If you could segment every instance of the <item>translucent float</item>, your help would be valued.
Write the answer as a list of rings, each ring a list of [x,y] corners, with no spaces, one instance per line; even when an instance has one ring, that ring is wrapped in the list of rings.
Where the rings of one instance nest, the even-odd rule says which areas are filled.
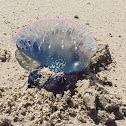
[[[18,48],[24,52],[27,55],[34,60],[45,66],[45,67],[49,67],[49,69],[55,72],[62,72],[69,73],[75,71],[80,71],[85,69],[89,61],[91,56],[96,52],[97,46],[96,42],[94,38],[90,32],[84,27],[78,23],[70,19],[60,18],[45,18],[47,19],[38,20],[34,22],[19,30],[15,36],[14,36],[13,40],[16,44]]]

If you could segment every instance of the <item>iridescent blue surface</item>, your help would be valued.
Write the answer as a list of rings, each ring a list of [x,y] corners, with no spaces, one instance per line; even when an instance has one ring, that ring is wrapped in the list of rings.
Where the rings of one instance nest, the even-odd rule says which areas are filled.
[[[13,40],[20,49],[27,55],[38,62],[46,67],[49,67],[51,71],[58,72],[62,72],[68,73],[76,71],[80,71],[84,70],[87,65],[89,61],[91,56],[96,52],[96,48],[97,46],[94,38],[88,30],[79,24],[69,19],[64,19],[48,18],[43,20],[39,20],[36,22],[32,23],[29,25],[23,28],[14,36]]]

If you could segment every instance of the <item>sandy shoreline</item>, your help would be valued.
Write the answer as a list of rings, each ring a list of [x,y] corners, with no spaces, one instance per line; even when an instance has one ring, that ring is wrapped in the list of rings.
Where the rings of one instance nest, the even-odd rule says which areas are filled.
[[[126,18],[125,14],[126,8],[125,9],[126,4],[124,0],[117,1],[119,0],[106,1],[102,0],[87,1],[78,0],[80,1],[73,0],[61,2],[62,1],[54,0],[53,2],[48,0],[46,2],[38,0],[29,2],[31,1],[26,0],[18,1],[10,1],[0,0],[0,22],[1,26],[0,33],[1,31],[0,38],[0,78],[0,119],[5,118],[10,119],[13,125],[53,125],[66,125],[72,126],[77,125],[81,126],[98,125],[104,125],[109,121],[113,121],[113,123],[107,125],[123,126],[126,124],[125,109],[124,105],[126,105],[126,73],[126,59],[125,52],[126,48],[125,45],[126,35],[125,37],[126,30],[125,25]],[[105,84],[112,83],[112,85],[99,86],[100,81],[91,81],[91,78],[95,77],[91,75],[86,78],[88,79],[79,80],[76,85],[77,87],[74,91],[74,95],[70,91],[66,91],[63,96],[59,95],[55,97],[50,93],[42,89],[41,91],[37,90],[31,89],[26,90],[25,86],[22,91],[17,89],[26,82],[29,72],[23,69],[19,64],[15,58],[15,54],[16,46],[12,41],[12,37],[16,31],[20,28],[37,19],[45,18],[43,17],[57,17],[64,18],[64,17],[73,19],[77,21],[89,29],[92,33],[96,39],[97,43],[104,46],[108,44],[111,57],[112,57],[113,62],[108,65],[106,69],[101,69],[100,73],[95,73],[99,80],[102,80]],[[103,100],[103,96],[104,97],[114,103],[108,106],[113,109],[111,110],[111,114],[108,114],[108,109],[104,105],[108,103]],[[91,116],[91,112],[97,109],[97,107],[100,108],[98,114],[97,119],[93,116]],[[99,100],[103,107],[94,105],[94,103]],[[116,115],[114,109],[118,106],[119,110]],[[91,98],[92,103],[84,100],[90,98]],[[79,17],[78,19],[73,17],[77,15]],[[86,95],[86,91],[91,93],[87,94]],[[108,77],[106,82],[105,77]],[[73,105],[71,107],[71,100]],[[92,85],[93,82],[96,85]],[[103,91],[102,95],[100,91]],[[101,116],[105,114],[105,117]],[[105,56],[104,54],[101,56]]]

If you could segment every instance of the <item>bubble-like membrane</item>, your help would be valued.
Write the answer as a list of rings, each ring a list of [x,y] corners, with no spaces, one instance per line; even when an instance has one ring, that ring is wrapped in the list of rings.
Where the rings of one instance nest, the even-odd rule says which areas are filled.
[[[75,71],[79,71],[84,70],[87,65],[89,61],[91,56],[96,52],[97,45],[95,40],[91,33],[84,27],[78,23],[70,19],[60,18],[45,18],[47,19],[37,20],[38,21],[32,23],[21,29],[15,35],[13,39],[19,49],[21,50],[27,55],[34,60],[35,60],[46,67],[49,67],[51,71],[58,72],[62,72],[69,73]]]

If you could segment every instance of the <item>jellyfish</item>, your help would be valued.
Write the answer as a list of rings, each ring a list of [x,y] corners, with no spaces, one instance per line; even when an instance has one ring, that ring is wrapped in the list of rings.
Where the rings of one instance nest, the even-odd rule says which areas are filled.
[[[15,34],[13,38],[13,42],[16,43],[17,49],[15,53],[16,58],[21,66],[26,69],[30,70],[34,70],[29,74],[28,81],[28,86],[29,88],[35,86],[35,87],[39,87],[39,79],[37,79],[42,77],[42,73],[39,71],[45,67],[47,67],[52,71],[56,73],[56,75],[50,78],[44,83],[43,87],[47,90],[56,93],[58,93],[64,90],[68,87],[76,83],[79,78],[80,74],[83,70],[84,72],[89,62],[91,57],[95,54],[97,49],[97,45],[92,33],[83,26],[80,24],[70,19],[62,18],[44,18],[46,19],[41,19],[31,23],[21,29]]]

